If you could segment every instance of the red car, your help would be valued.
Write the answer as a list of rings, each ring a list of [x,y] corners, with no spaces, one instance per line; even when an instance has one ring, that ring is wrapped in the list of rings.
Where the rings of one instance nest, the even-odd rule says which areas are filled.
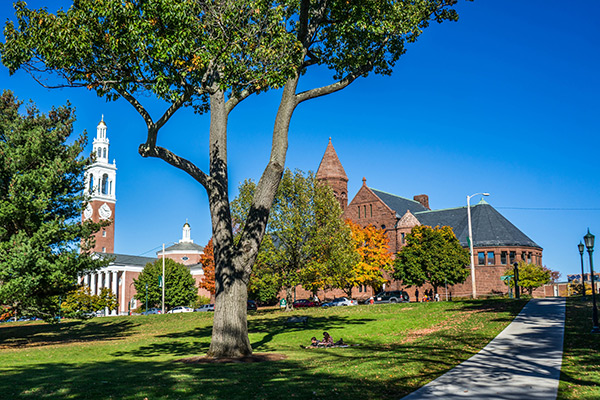
[[[296,308],[316,307],[318,307],[320,304],[311,300],[307,299],[300,299],[293,302],[293,307]]]

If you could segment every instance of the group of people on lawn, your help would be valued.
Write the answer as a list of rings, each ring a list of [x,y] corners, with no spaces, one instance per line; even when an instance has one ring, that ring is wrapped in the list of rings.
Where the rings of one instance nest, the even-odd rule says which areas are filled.
[[[333,339],[328,332],[323,332],[323,340],[319,341],[316,337],[312,337],[311,340],[311,344],[308,348],[329,347],[341,347],[346,346],[346,342],[345,344],[342,338],[336,342],[335,343]]]

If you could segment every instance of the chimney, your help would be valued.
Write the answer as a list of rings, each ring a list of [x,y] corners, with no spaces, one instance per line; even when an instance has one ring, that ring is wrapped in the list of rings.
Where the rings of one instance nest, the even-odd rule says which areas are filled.
[[[420,195],[416,195],[412,198],[416,201],[420,203],[428,210],[430,210],[429,204],[429,200],[428,195],[422,194]]]

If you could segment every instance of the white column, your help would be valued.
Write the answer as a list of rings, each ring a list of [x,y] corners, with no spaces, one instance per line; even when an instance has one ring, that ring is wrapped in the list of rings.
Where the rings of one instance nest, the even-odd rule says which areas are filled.
[[[85,274],[87,275],[84,275],[84,285],[89,287],[89,278],[90,278],[89,274]]]
[[[91,294],[94,295],[96,294],[96,284],[97,278],[96,273],[92,273],[91,276],[91,285],[90,283]]]
[[[112,291],[113,293],[117,298],[118,301],[118,291],[117,286],[118,272],[116,271],[112,271]],[[111,315],[115,316],[116,314],[117,316],[118,304],[117,302],[117,307],[111,311]]]
[[[120,303],[121,313],[124,314],[128,311],[127,310],[126,308],[129,301],[129,299],[126,299],[126,286],[125,288],[126,281],[125,279],[126,275],[126,271],[122,271],[121,276],[121,298]]]

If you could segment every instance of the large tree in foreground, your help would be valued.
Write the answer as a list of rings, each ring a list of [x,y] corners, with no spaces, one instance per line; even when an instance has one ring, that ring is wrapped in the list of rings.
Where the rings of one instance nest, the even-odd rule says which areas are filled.
[[[419,286],[428,283],[432,285],[436,294],[438,288],[446,283],[452,285],[464,282],[470,273],[468,268],[469,262],[469,252],[461,246],[451,227],[443,226],[432,227],[423,225],[419,225],[412,228],[411,233],[406,236],[406,244],[397,255],[395,262],[394,278],[402,281],[404,285]]]
[[[46,115],[42,114],[31,104],[23,114],[19,113],[21,104],[11,92],[4,92],[0,97],[0,304],[10,305],[16,314],[25,314],[50,319],[59,313],[59,297],[77,288],[77,274],[91,271],[106,265],[107,261],[92,259],[88,253],[80,251],[80,242],[98,230],[101,226],[88,221],[81,223],[81,214],[84,203],[83,190],[84,169],[91,161],[80,156],[86,142],[85,136],[81,135],[71,144],[67,144],[73,128],[74,116],[70,106],[53,109]],[[83,241],[83,250],[89,249],[92,243]]]
[[[44,10],[28,10],[24,1],[16,4],[18,24],[8,23],[5,29],[6,42],[0,48],[1,61],[13,72],[22,67],[40,81],[45,72],[55,72],[62,85],[86,87],[111,100],[125,98],[145,121],[148,139],[138,149],[143,157],[158,157],[189,174],[207,190],[211,214],[216,268],[216,307],[209,356],[238,356],[251,354],[246,315],[247,283],[263,237],[270,209],[284,169],[291,117],[299,103],[344,89],[358,78],[372,73],[390,74],[395,63],[404,52],[406,42],[414,42],[431,21],[457,20],[458,16],[453,7],[458,0],[279,0],[223,0],[209,1],[187,0],[77,0],[68,11],[51,14]],[[258,183],[240,240],[234,243],[229,205],[227,159],[227,118],[238,104],[254,94],[274,88],[282,88],[280,104],[274,121],[271,156]],[[158,144],[158,133],[179,108],[192,105],[198,113],[211,112],[208,145],[209,167],[207,171]],[[307,72],[320,65],[333,71],[333,83],[298,92],[298,83]],[[150,94],[166,102],[163,114],[152,115],[144,103]]]

